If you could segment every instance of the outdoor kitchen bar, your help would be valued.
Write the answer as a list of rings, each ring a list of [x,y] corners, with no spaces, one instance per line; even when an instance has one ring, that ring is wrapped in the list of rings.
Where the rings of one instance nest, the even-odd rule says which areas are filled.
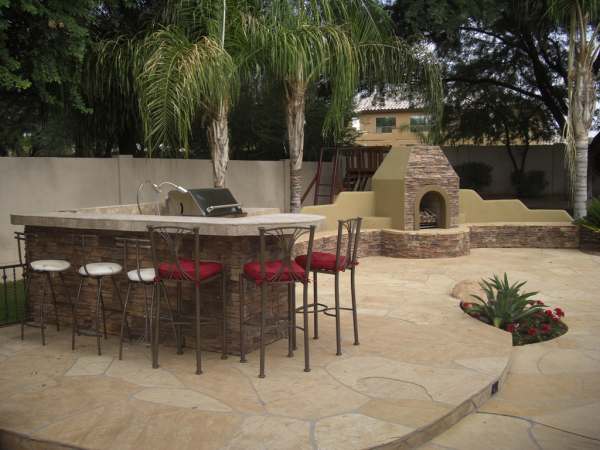
[[[258,258],[259,246],[259,227],[289,227],[318,225],[323,221],[323,216],[306,214],[284,214],[273,208],[244,208],[243,212],[238,204],[213,205],[208,207],[200,201],[186,203],[193,192],[182,188],[171,192],[167,201],[161,204],[122,205],[34,214],[12,214],[11,224],[24,226],[26,234],[34,235],[36,239],[29,241],[26,249],[28,260],[62,259],[71,262],[71,269],[64,273],[68,295],[75,300],[80,279],[76,272],[82,264],[93,261],[112,262],[124,265],[123,272],[117,276],[117,285],[123,300],[127,289],[127,271],[135,268],[137,256],[130,254],[125,262],[123,248],[118,245],[119,238],[148,238],[148,226],[170,226],[198,228],[200,237],[200,252],[202,260],[218,261],[225,266],[227,283],[225,312],[228,324],[227,337],[229,353],[239,353],[240,308],[238,278],[244,264]],[[145,295],[143,287],[132,290],[128,308],[130,329],[133,335],[143,336],[148,322],[145,318]],[[80,328],[93,324],[96,299],[96,283],[84,283],[77,307],[77,320]],[[115,313],[107,315],[106,320],[108,335],[119,335],[121,322],[120,303],[112,284],[106,283],[103,291],[105,308]],[[183,313],[194,317],[193,283],[184,283],[178,288],[176,283],[165,282],[170,303],[174,301],[177,289],[182,289]],[[201,333],[204,350],[220,351],[221,329],[217,326],[204,326]],[[268,289],[269,304],[283,312],[287,307],[287,287],[271,285]],[[44,281],[41,277],[33,277],[29,297],[29,308],[36,314],[43,297]],[[246,293],[246,309],[240,313],[246,318],[258,308],[260,300],[259,289],[249,289]],[[203,299],[215,301],[221,295],[219,282],[202,285],[201,295]],[[72,323],[71,306],[59,302],[57,310],[61,325]],[[83,234],[97,236],[84,250],[78,245],[77,237]],[[163,342],[173,342],[172,332],[166,322],[160,331]],[[184,342],[189,346],[193,345],[193,325],[183,329]],[[246,338],[246,350],[251,351],[257,347],[257,337],[250,333]],[[235,214],[209,216],[205,210],[233,209]],[[141,255],[142,267],[153,267],[150,250]],[[202,312],[205,317],[217,316],[223,312],[212,309],[210,301]],[[67,300],[61,284],[56,285],[58,300]],[[46,315],[51,323],[55,315],[51,305]],[[268,341],[280,339],[282,334],[274,333]],[[224,196],[218,195],[221,202],[227,202],[228,190]],[[190,212],[195,203],[203,211]],[[184,257],[192,246],[190,241],[189,249],[183,249]],[[275,256],[276,248],[269,249]]]

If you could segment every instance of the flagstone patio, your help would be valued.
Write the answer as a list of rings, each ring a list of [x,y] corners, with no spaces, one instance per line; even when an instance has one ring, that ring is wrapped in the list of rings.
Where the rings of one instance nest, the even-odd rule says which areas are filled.
[[[249,364],[241,364],[235,355],[223,362],[218,355],[206,354],[205,374],[195,375],[192,351],[178,357],[170,347],[161,348],[161,369],[150,369],[149,350],[142,344],[127,345],[123,362],[115,358],[117,338],[109,337],[103,357],[95,356],[95,338],[79,338],[77,351],[70,352],[70,330],[49,333],[49,346],[41,347],[38,330],[28,329],[25,342],[20,342],[18,327],[0,328],[0,448],[54,449],[75,448],[112,449],[212,449],[295,448],[346,449],[374,447],[405,448],[417,446],[433,438],[424,448],[477,448],[484,441],[494,448],[521,448],[517,437],[534,434],[538,448],[580,448],[577,443],[600,444],[596,418],[600,416],[600,351],[600,322],[598,265],[600,258],[573,250],[479,249],[464,258],[417,260],[371,257],[362,259],[358,274],[360,346],[352,346],[351,316],[343,319],[343,356],[335,357],[334,319],[321,319],[320,340],[311,340],[312,372],[303,373],[301,345],[295,358],[286,358],[287,344],[284,340],[267,347],[267,379],[258,379],[257,353],[249,354]],[[479,278],[506,271],[511,279],[529,280],[527,287],[541,291],[543,300],[566,310],[570,332],[556,340],[513,350],[509,335],[463,315],[449,292],[459,280]],[[322,300],[332,301],[333,285],[322,276],[319,281]],[[509,374],[499,393],[488,401],[492,385]],[[515,435],[503,440],[502,426],[514,422]]]

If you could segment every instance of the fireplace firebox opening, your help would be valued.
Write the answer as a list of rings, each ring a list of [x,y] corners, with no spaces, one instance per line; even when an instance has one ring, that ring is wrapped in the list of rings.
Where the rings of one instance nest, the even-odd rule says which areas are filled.
[[[448,228],[447,215],[447,208],[445,196],[441,193],[436,191],[427,191],[421,198],[418,205],[418,210],[415,210],[419,214],[415,218],[415,229],[442,228]]]

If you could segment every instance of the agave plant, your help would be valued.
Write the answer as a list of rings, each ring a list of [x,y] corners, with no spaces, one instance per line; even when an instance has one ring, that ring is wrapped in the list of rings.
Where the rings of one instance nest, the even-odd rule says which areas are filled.
[[[506,272],[502,280],[496,275],[486,280],[482,280],[480,284],[486,295],[485,300],[477,295],[471,295],[482,304],[472,305],[471,311],[475,312],[489,320],[495,327],[502,328],[507,324],[516,323],[525,318],[526,318],[539,311],[543,311],[543,306],[529,300],[539,292],[521,292],[521,289],[527,282],[521,282],[509,283]]]

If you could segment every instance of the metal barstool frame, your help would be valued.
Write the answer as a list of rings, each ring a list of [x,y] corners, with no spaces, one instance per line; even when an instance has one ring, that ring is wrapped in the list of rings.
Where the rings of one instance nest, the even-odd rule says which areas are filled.
[[[31,244],[31,241],[37,238],[37,234],[29,232],[15,232],[14,236],[17,241],[19,263],[23,269],[23,277],[25,280],[25,292],[23,309],[23,315],[21,319],[21,340],[24,340],[24,331],[26,326],[35,327],[40,328],[41,333],[42,345],[46,346],[46,338],[45,334],[46,324],[46,307],[47,305],[45,301],[47,292],[44,286],[42,301],[40,305],[40,318],[39,323],[35,323],[33,319],[28,321],[28,313],[27,308],[29,301],[29,295],[32,278],[34,274],[45,275],[46,285],[50,291],[55,314],[55,318],[57,331],[60,331],[60,322],[58,312],[58,303],[52,279],[52,273],[49,271],[42,271],[34,270],[31,264],[32,262],[28,256],[27,246]],[[68,288],[64,278],[63,272],[70,268],[67,268],[62,271],[57,271],[65,294],[68,300],[65,304],[71,305],[72,315],[74,311],[74,305]],[[69,262],[66,258],[59,257],[50,259],[58,259]]]
[[[80,234],[73,234],[74,241],[80,241],[79,247],[81,251],[79,268],[83,268],[85,274],[80,274],[79,269],[75,269],[80,278],[80,281],[74,306],[72,336],[72,350],[75,350],[75,343],[76,335],[80,335],[95,336],[97,341],[97,352],[99,356],[102,355],[101,338],[108,339],[106,323],[106,313],[122,313],[124,307],[119,287],[117,282],[115,276],[122,273],[122,266],[120,272],[108,275],[94,275],[88,272],[87,265],[105,261],[94,261],[90,262],[87,258],[86,249],[86,242],[94,241],[100,242],[100,235],[84,233]],[[94,329],[86,330],[79,329],[77,318],[77,307],[79,303],[84,282],[88,279],[95,279],[97,284],[96,293],[96,301]],[[105,277],[110,277],[115,292],[121,306],[121,310],[106,310],[104,303],[104,298],[102,294],[102,282]],[[103,331],[100,331],[100,321],[102,324]]]
[[[338,220],[338,233],[337,231],[335,271],[311,268],[313,275],[313,304],[308,306],[308,313],[313,315],[314,325],[313,338],[318,340],[318,318],[319,312],[336,319],[336,356],[342,355],[341,336],[341,324],[340,311],[352,311],[354,336],[354,345],[359,345],[358,321],[356,303],[356,267],[358,263],[358,251],[362,221],[361,217],[342,220]],[[318,273],[334,275],[334,290],[335,306],[331,307],[318,302]],[[339,284],[341,272],[350,270],[351,286],[351,295],[352,307],[340,307],[340,293]],[[345,233],[347,238],[345,255],[342,255],[342,245]],[[298,307],[296,313],[303,313],[303,307]],[[344,256],[344,264],[341,263]]]
[[[195,227],[167,226],[148,226],[150,238],[153,264],[157,277],[159,277],[159,266],[164,260],[159,258],[158,242],[166,243],[169,256],[169,261],[172,267],[176,268],[179,275],[179,279],[164,277],[161,282],[170,280],[177,281],[176,317],[174,322],[177,351],[178,355],[183,353],[183,342],[181,330],[181,326],[190,322],[180,322],[182,299],[182,282],[190,282],[194,283],[196,356],[196,374],[202,374],[201,341],[201,324],[211,323],[220,319],[222,336],[222,352],[221,359],[227,359],[228,350],[227,345],[227,320],[226,316],[227,296],[227,281],[229,270],[222,262],[200,259],[200,246],[199,229]],[[222,313],[221,317],[211,318],[201,318],[201,305],[200,286],[216,281],[221,280],[221,297]],[[194,277],[189,276],[180,266],[180,260],[190,258],[181,258],[180,252],[184,238],[193,238],[193,245]],[[156,301],[154,330],[153,337],[153,367],[158,367],[158,344],[160,316],[160,289],[156,289],[159,300]],[[214,262],[222,265],[222,271],[208,278],[201,280],[199,276],[200,263]],[[167,289],[162,289],[165,295]]]
[[[160,297],[156,293],[156,289],[162,289],[167,304],[168,312],[168,317],[173,327],[174,335],[176,338],[176,331],[173,313],[164,284],[156,277],[156,272],[154,267],[142,267],[142,252],[146,251],[151,258],[151,242],[149,238],[117,237],[115,239],[117,248],[123,248],[123,271],[127,278],[128,284],[124,303],[120,329],[119,356],[120,361],[123,357],[123,345],[125,329],[129,330],[128,338],[131,343],[131,329],[128,322],[128,318],[129,314],[127,309],[129,305],[132,292],[134,286],[142,285],[144,289],[144,329],[143,342],[150,342],[152,355],[152,362],[153,368],[158,368],[158,355],[155,356],[153,343],[154,341],[154,332],[153,321],[154,313],[157,309],[156,301],[160,301]],[[134,251],[135,261],[135,270],[139,279],[135,281],[129,278],[129,259],[130,251]],[[142,270],[151,269],[155,275],[152,280],[148,281],[142,277]],[[152,292],[149,299],[147,287],[152,286]]]
[[[303,283],[303,303],[304,311],[308,311],[308,287],[312,249],[316,227],[314,224],[308,227],[281,227],[271,228],[259,227],[260,245],[259,255],[260,275],[260,282],[241,271],[239,279],[240,297],[240,363],[246,363],[245,342],[245,327],[258,327],[260,331],[260,361],[259,378],[265,378],[265,341],[264,337],[266,321],[266,285],[271,284],[288,285],[288,314],[286,318],[275,317],[275,322],[286,321],[288,329],[288,357],[293,357],[293,352],[297,349],[296,342],[296,329],[303,330],[304,346],[305,372],[310,372],[310,361],[308,327],[308,315],[304,314],[302,327],[297,326],[295,318],[295,282]],[[245,293],[246,283],[251,283],[260,288],[260,312],[259,322],[255,323],[252,319],[244,320]],[[309,234],[307,252],[307,267],[304,278],[296,278],[292,266],[294,246],[300,237]],[[270,279],[266,276],[266,269],[265,265],[268,257],[266,240],[271,237],[276,238],[279,249],[279,256],[268,260],[282,260],[282,266]],[[289,280],[281,280],[284,270],[288,268]]]

